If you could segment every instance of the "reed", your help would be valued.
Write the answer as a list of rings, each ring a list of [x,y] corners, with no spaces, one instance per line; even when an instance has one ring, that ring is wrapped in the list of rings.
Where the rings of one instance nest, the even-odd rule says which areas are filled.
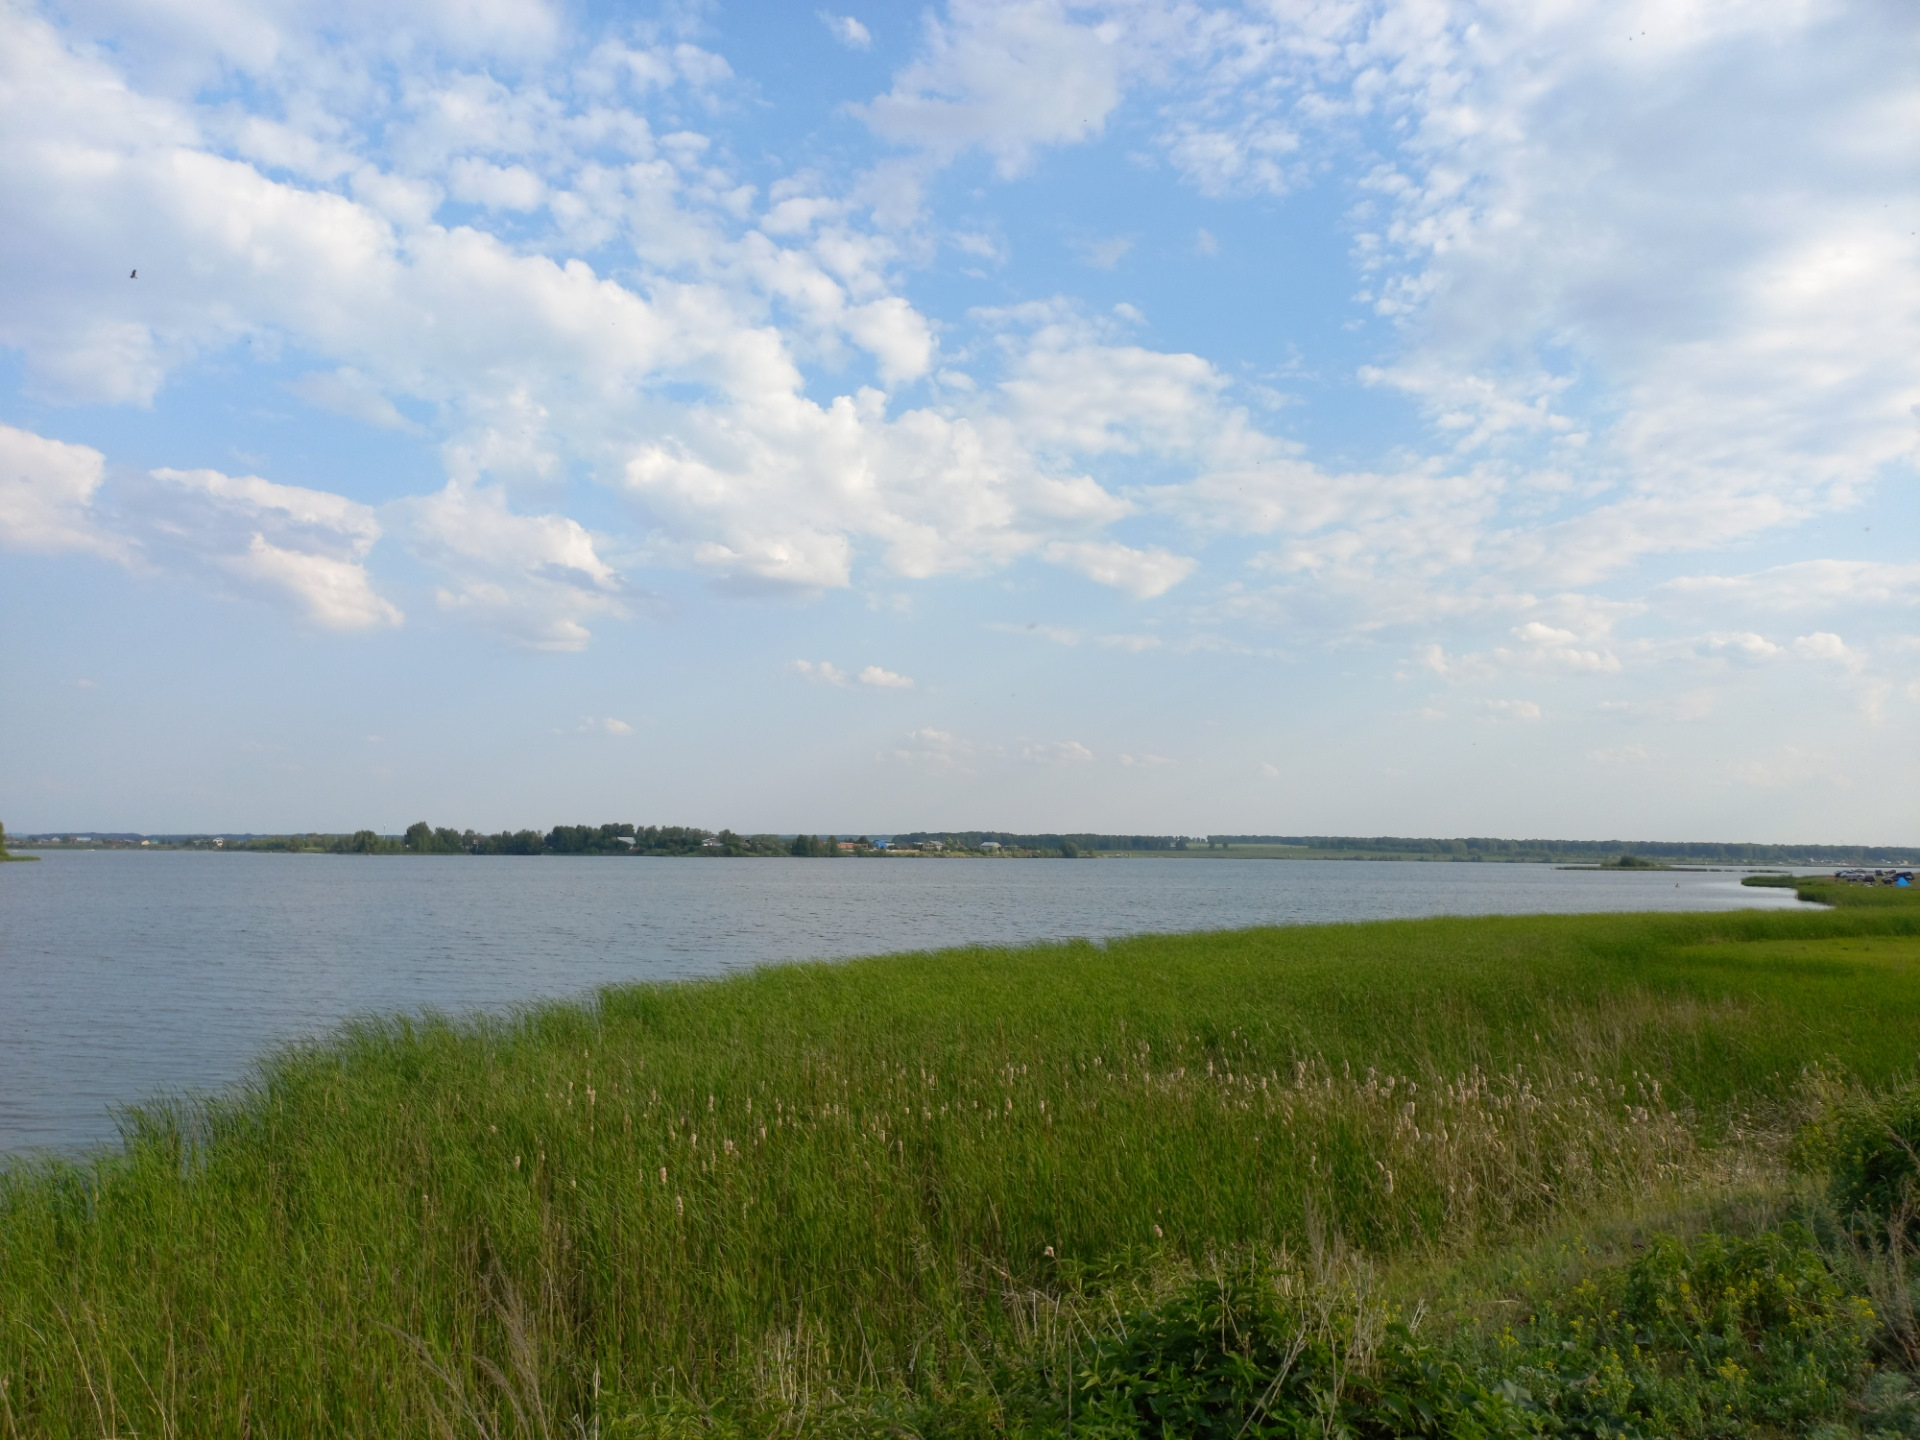
[[[884,1426],[910,1405],[983,1393],[1001,1356],[1083,1341],[1102,1316],[1231,1255],[1341,1250],[1374,1263],[1469,1254],[1664,1198],[1778,1179],[1780,1145],[1806,1065],[1879,1083],[1912,1068],[1920,1016],[1920,911],[1474,919],[1249,931],[772,967],[721,981],[620,988],[507,1016],[372,1019],[268,1058],[238,1090],[128,1110],[120,1148],[79,1161],[17,1162],[0,1173],[0,1435],[480,1434],[663,1433],[738,1412],[772,1428]]]

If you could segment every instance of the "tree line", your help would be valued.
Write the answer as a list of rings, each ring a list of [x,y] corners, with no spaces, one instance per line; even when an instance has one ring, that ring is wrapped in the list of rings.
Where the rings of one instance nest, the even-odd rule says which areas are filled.
[[[1189,849],[1189,837],[1170,835],[1115,835],[1091,833],[1034,833],[967,831],[963,832],[910,832],[894,835],[895,845],[910,846],[935,840],[956,849],[977,850],[990,843],[1006,849],[1054,852],[1069,856],[1105,851],[1164,851]]]
[[[695,827],[621,823],[558,825],[547,831],[525,829],[488,833],[434,826],[424,820],[409,826],[401,836],[382,835],[368,828],[347,834],[252,836],[224,839],[219,849],[240,851],[385,855],[492,855],[801,856],[836,857],[845,853],[838,837],[805,835],[790,837],[768,834],[743,835],[726,828],[716,831]],[[856,852],[874,849],[865,836],[849,842]],[[213,844],[210,839],[194,844],[194,849]]]
[[[1506,839],[1487,837],[1429,838],[1386,836],[1365,837],[1337,836],[1209,835],[1208,848],[1238,845],[1285,846],[1326,852],[1473,860],[1598,861],[1628,853],[1643,858],[1670,862],[1854,864],[1873,863],[1874,858],[1911,853],[1907,847],[1600,840]]]

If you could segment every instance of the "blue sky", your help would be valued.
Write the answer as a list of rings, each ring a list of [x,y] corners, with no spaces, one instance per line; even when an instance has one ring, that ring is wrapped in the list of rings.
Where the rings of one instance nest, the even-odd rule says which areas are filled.
[[[1920,34],[1898,1],[1719,0],[1715,3],[974,3],[875,7],[558,5],[535,0],[83,0],[0,4],[0,600],[7,606],[0,817],[16,829],[260,830],[539,825],[599,819],[849,832],[945,827],[1920,841],[1920,485]]]

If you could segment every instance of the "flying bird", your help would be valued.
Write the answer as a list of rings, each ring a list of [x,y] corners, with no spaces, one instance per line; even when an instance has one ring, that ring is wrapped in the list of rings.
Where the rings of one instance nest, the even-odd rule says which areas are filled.
[[[137,269],[133,269],[130,273],[129,279],[137,279]]]

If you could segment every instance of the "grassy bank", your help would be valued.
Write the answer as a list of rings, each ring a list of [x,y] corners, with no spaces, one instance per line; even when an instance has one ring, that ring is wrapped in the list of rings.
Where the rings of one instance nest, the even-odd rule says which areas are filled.
[[[1610,1233],[1627,1253],[1646,1223],[1771,1225],[1814,1194],[1785,1171],[1789,1137],[1835,1095],[1901,1082],[1920,1051],[1920,910],[1911,906],[1788,913],[1463,919],[1254,931],[777,967],[718,982],[625,988],[503,1019],[371,1022],[273,1059],[233,1096],[129,1112],[124,1149],[82,1164],[18,1164],[0,1175],[0,1435],[599,1434],[704,1433],[1143,1434],[1101,1375],[1192,1374],[1199,1363],[1126,1349],[1144,1336],[1309,1334],[1335,1377],[1443,1364],[1389,1326],[1421,1299],[1438,1302],[1459,1345],[1525,1314],[1515,1356],[1570,1316],[1530,1299],[1587,1278],[1605,1295]]]

